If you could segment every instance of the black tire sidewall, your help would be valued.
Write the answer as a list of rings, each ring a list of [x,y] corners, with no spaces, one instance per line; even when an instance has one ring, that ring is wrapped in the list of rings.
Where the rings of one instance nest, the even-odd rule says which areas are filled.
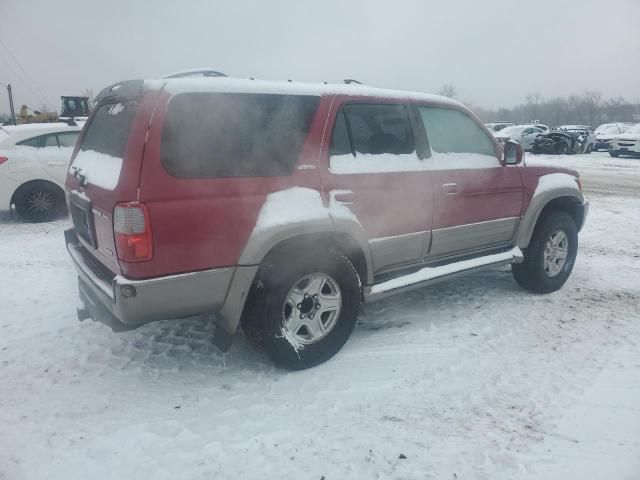
[[[360,283],[356,271],[347,258],[336,252],[329,251],[324,254],[315,251],[309,258],[293,256],[294,262],[286,264],[281,261],[266,269],[262,276],[265,291],[260,294],[261,303],[264,309],[263,317],[259,325],[261,340],[264,348],[277,365],[289,369],[302,369],[314,366],[327,360],[337,353],[346,342],[354,329],[360,304]],[[342,303],[340,315],[336,324],[326,337],[316,343],[307,345],[297,351],[282,334],[282,310],[285,298],[293,284],[306,275],[317,272],[324,273],[330,276],[337,282],[342,294]]]
[[[568,213],[561,211],[553,211],[545,216],[535,228],[530,243],[525,252],[525,259],[523,264],[515,266],[514,273],[518,282],[524,287],[538,293],[549,293],[560,289],[568,279],[575,264],[578,247],[578,234],[576,224]],[[544,258],[546,243],[551,234],[558,230],[562,230],[567,236],[569,242],[567,259],[560,273],[553,277],[549,277],[544,270]]]
[[[60,193],[54,188],[48,185],[39,183],[22,188],[16,196],[15,202],[16,210],[22,218],[31,222],[43,222],[53,219],[61,213],[64,200],[60,198]],[[54,203],[53,208],[46,212],[34,212],[29,209],[26,203],[32,194],[39,191],[51,193]]]

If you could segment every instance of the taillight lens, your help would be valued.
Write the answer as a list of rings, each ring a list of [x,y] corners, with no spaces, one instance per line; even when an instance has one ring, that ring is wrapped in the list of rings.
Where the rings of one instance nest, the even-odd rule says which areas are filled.
[[[150,260],[153,255],[153,244],[149,213],[147,208],[144,204],[137,202],[131,202],[116,205],[113,218],[115,241],[116,248],[119,259],[128,262],[136,262]]]
[[[8,162],[8,157],[2,156],[0,156],[0,165],[6,162],[7,160]]]

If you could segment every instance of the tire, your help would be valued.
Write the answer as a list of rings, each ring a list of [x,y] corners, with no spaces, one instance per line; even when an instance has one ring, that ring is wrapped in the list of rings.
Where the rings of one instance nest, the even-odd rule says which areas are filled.
[[[31,182],[20,187],[16,193],[14,198],[17,212],[21,218],[31,222],[41,222],[50,220],[60,215],[64,209],[64,193],[57,186],[44,182]]]
[[[619,153],[618,153],[614,151],[609,151],[609,155],[614,158],[618,158],[619,157]]]
[[[563,155],[567,155],[569,152],[569,147],[567,143],[565,142],[561,142],[556,145],[554,149],[556,154]]]
[[[248,312],[243,319],[243,329],[250,342],[261,346],[277,366],[292,370],[310,368],[327,360],[337,353],[346,342],[355,327],[361,296],[360,279],[352,263],[343,255],[335,251],[306,251],[299,255],[293,255],[271,262],[261,268],[257,284],[261,287],[254,290],[249,301]],[[339,302],[339,308],[327,311],[327,302],[334,306]],[[326,298],[323,309],[322,296]],[[318,283],[319,289],[311,288]],[[317,292],[315,299],[312,292]]]
[[[589,144],[585,152],[587,154],[588,154],[592,153],[593,149],[593,148],[592,144]]]
[[[570,275],[576,260],[578,245],[578,232],[575,222],[570,215],[563,211],[557,210],[552,210],[540,218],[535,228],[529,245],[524,252],[524,262],[512,265],[512,273],[515,280],[521,287],[536,293],[548,293],[556,291],[562,287]],[[559,233],[564,234],[564,245],[566,249],[566,256],[563,262],[557,258],[553,262],[545,263],[545,258],[548,253],[553,257],[554,247],[549,245],[549,241],[553,242],[562,238]],[[561,241],[557,250],[560,255],[563,243]]]

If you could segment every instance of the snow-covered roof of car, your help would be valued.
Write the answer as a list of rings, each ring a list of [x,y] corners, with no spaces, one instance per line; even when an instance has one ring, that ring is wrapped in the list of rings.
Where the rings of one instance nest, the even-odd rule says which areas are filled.
[[[466,108],[462,103],[444,96],[417,92],[378,88],[355,83],[347,84],[309,83],[289,81],[275,81],[242,79],[227,77],[196,77],[194,78],[169,78],[145,81],[145,87],[151,89],[158,89],[163,88],[170,93],[199,92],[260,93],[306,95],[342,95],[370,97],[393,98],[408,100],[425,101],[458,107]]]

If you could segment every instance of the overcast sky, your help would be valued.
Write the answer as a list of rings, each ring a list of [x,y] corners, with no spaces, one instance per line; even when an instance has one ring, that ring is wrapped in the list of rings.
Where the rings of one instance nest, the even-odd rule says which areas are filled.
[[[526,93],[538,91],[545,97],[560,96],[592,89],[601,91],[607,97],[620,96],[640,102],[640,0],[537,0],[525,1],[465,0],[411,1],[394,0],[342,1],[325,0],[305,1],[231,1],[33,0],[0,0],[0,83],[13,83],[16,108],[23,103],[38,109],[45,99],[49,107],[60,110],[60,95],[76,95],[90,87],[96,95],[103,86],[125,79],[154,78],[177,70],[194,67],[213,67],[233,76],[308,81],[340,81],[345,78],[355,78],[370,85],[436,93],[446,82],[454,85],[461,100],[485,107],[511,106],[523,102]],[[6,95],[0,90],[0,112],[9,110]],[[29,84],[12,54],[36,85]]]

